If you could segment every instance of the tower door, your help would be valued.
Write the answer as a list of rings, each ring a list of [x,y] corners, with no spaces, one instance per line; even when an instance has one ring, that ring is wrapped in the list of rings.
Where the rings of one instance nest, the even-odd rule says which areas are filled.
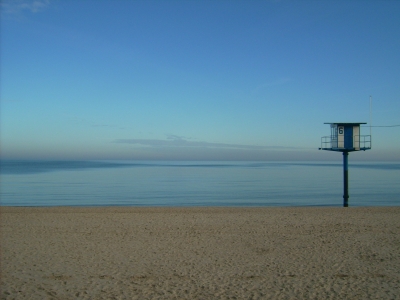
[[[344,147],[345,149],[349,149],[353,148],[353,127],[351,126],[346,126],[344,132]]]

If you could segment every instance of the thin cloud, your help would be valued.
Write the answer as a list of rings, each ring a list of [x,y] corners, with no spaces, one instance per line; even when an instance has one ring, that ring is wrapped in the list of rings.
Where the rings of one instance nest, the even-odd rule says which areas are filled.
[[[90,126],[94,127],[103,128],[101,127],[106,128],[112,128],[125,129],[125,127],[117,126],[118,125],[104,124],[93,124]]]
[[[184,140],[191,139],[183,136],[174,135],[172,134],[168,134],[167,137],[168,140]]]
[[[287,83],[287,82],[291,81],[291,79],[286,77],[282,78],[280,78],[274,81],[269,82],[265,83],[262,86],[261,84],[261,88],[272,86],[282,85]]]
[[[256,150],[281,149],[296,149],[295,147],[275,146],[266,146],[246,145],[238,144],[216,143],[200,141],[189,141],[183,138],[178,136],[170,135],[167,140],[155,139],[119,139],[112,141],[115,143],[130,144],[134,144],[143,146],[158,147],[177,147],[200,148],[218,148],[233,149]]]
[[[258,93],[270,87],[283,85],[291,81],[291,79],[287,77],[281,77],[283,78],[279,78],[273,81],[265,82],[265,83],[258,86],[253,90],[253,93]]]
[[[97,123],[91,120],[77,116],[73,115],[69,115],[65,114],[64,116],[69,119],[73,121],[74,123],[82,125],[87,126],[98,128],[111,128],[126,129],[126,127],[113,124],[103,123]]]
[[[5,0],[1,2],[1,9],[2,13],[9,14],[17,14],[22,13],[26,11],[33,13],[36,13],[42,11],[47,8],[50,4],[50,0]]]

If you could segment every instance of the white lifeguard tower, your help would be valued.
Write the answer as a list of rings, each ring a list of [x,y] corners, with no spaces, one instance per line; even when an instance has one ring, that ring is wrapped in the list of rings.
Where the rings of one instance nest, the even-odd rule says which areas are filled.
[[[321,138],[321,146],[318,150],[324,150],[342,152],[343,154],[344,187],[344,193],[343,197],[344,199],[343,206],[348,208],[348,200],[349,196],[348,191],[348,153],[350,152],[363,150],[363,151],[371,149],[371,135],[360,135],[360,125],[368,123],[323,123],[326,124],[330,124],[331,128],[331,136],[325,136]]]
[[[371,135],[360,135],[360,125],[368,123],[323,123],[326,124],[330,124],[331,128],[331,136],[325,136],[321,138],[321,146],[320,150],[326,150],[343,152],[347,152],[358,151],[363,150],[363,151],[371,149]]]

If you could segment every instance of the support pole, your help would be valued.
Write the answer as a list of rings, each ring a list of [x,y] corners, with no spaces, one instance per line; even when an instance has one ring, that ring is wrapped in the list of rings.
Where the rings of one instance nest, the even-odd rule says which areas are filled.
[[[344,191],[343,198],[344,202],[343,203],[343,207],[348,207],[348,200],[349,196],[348,189],[348,153],[349,152],[345,151],[343,153],[343,171],[344,187]]]

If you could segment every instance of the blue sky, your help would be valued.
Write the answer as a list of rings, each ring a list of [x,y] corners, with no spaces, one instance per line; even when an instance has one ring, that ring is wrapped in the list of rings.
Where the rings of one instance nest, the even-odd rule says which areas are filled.
[[[318,151],[321,137],[330,134],[330,127],[323,122],[369,122],[370,95],[372,95],[372,126],[400,125],[400,1],[194,1],[62,0],[6,1],[1,4],[1,152],[3,159],[81,159],[284,160],[341,160],[340,153]],[[350,155],[353,160],[400,160],[400,127],[372,127],[372,150]],[[360,133],[369,135],[369,126]]]

